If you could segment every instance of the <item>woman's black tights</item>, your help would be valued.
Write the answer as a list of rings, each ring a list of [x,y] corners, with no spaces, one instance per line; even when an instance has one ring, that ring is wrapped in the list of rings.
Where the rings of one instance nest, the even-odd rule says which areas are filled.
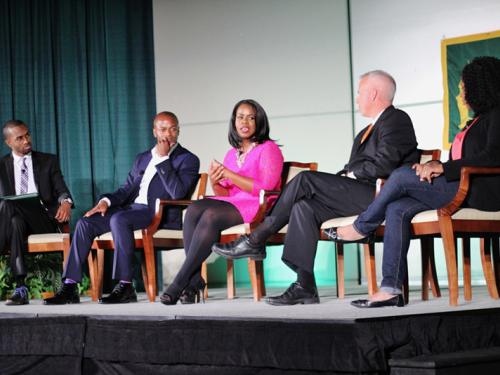
[[[197,288],[201,283],[201,266],[204,260],[210,255],[212,245],[219,240],[221,231],[235,225],[242,224],[243,220],[239,212],[235,206],[230,203],[213,199],[203,199],[192,203],[188,208],[184,219],[183,230],[183,234],[186,257],[185,261],[171,285],[167,289],[166,293],[175,298],[179,296],[183,289],[187,287]]]

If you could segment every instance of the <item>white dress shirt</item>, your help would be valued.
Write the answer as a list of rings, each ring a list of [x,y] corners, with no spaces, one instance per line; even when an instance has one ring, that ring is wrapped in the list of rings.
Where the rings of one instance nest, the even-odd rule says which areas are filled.
[[[134,201],[134,203],[146,205],[148,204],[148,192],[149,186],[151,181],[157,173],[156,166],[162,162],[168,159],[171,154],[175,149],[179,143],[177,143],[171,147],[169,153],[165,156],[161,156],[157,153],[156,146],[151,149],[152,157],[144,173],[141,181],[138,195]],[[108,205],[108,207],[111,206],[111,201],[106,197],[101,199],[101,201],[105,201]]]

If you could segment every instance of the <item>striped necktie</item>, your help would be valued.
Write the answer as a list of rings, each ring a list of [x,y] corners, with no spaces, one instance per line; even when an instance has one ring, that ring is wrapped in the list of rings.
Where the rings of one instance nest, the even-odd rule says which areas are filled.
[[[23,157],[22,161],[21,170],[20,190],[20,194],[26,194],[28,191],[28,169],[26,163],[26,157]]]

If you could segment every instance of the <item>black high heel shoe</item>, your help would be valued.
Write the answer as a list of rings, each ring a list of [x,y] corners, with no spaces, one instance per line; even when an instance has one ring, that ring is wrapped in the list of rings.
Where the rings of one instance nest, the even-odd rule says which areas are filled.
[[[353,243],[358,243],[367,244],[374,243],[375,241],[375,233],[371,233],[367,236],[357,240],[344,240],[338,236],[337,230],[338,229],[335,227],[324,229],[321,232],[331,240],[335,242],[344,244]]]
[[[184,289],[179,298],[181,304],[192,304],[201,302],[205,304],[204,295],[204,291],[206,284],[202,279],[196,287],[190,286]]]
[[[174,296],[172,296],[166,292],[165,292],[160,296],[160,300],[162,304],[167,305],[175,305],[179,299],[180,297],[180,295]]]

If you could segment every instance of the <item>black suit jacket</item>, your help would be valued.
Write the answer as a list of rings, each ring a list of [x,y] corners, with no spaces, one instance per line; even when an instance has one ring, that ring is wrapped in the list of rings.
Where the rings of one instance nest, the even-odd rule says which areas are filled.
[[[340,173],[353,172],[357,180],[375,185],[377,178],[387,178],[393,170],[402,165],[412,163],[418,162],[419,158],[415,133],[410,117],[403,111],[391,106],[385,109],[376,122],[371,132],[366,140],[361,144],[361,140],[368,127],[364,128],[355,138],[353,144],[349,161]]]
[[[48,211],[50,216],[54,217],[59,206],[62,201],[67,198],[72,198],[64,180],[56,155],[33,151],[32,152],[33,172],[36,186],[41,199]],[[4,156],[0,161],[0,196],[16,194],[14,173],[13,158],[11,153]]]
[[[444,175],[449,182],[460,179],[460,171],[463,166],[494,167],[500,167],[500,107],[496,107],[488,112],[480,115],[476,123],[470,128],[465,137],[462,147],[462,158],[458,160],[451,160],[451,149],[450,152],[450,161],[443,163]],[[500,210],[500,175],[492,175],[490,176],[476,176],[472,178],[469,193],[463,206],[476,208],[488,211],[495,211]]]
[[[171,154],[168,159],[162,162],[156,166],[157,172],[151,181],[148,190],[148,205],[151,211],[151,219],[155,212],[155,204],[157,198],[164,199],[178,199],[189,198],[197,182],[200,163],[198,157],[178,144]],[[125,183],[112,193],[102,195],[100,198],[107,197],[111,202],[111,206],[127,206],[134,202],[138,194],[143,175],[152,157],[151,151],[149,150],[138,155],[131,170],[128,175]],[[163,216],[160,227],[180,229],[182,225],[182,208],[167,208]]]

